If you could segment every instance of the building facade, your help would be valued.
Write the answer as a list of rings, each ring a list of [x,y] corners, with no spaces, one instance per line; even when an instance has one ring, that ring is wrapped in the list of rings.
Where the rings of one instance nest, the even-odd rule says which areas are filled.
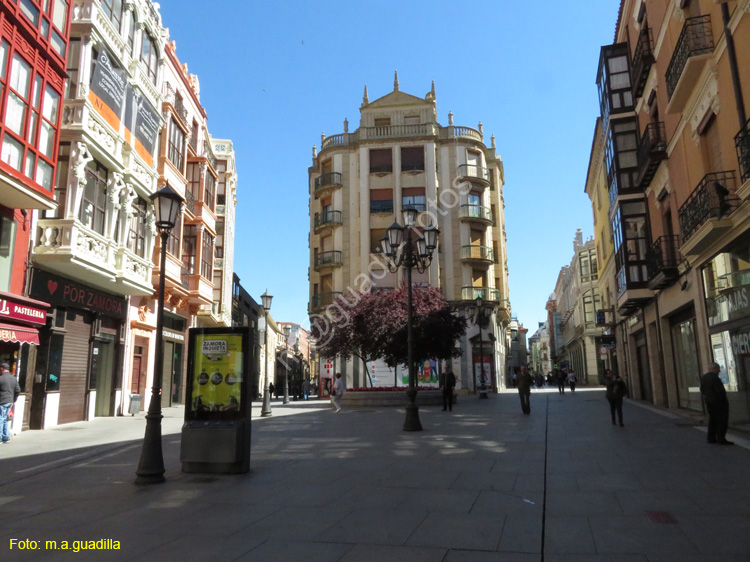
[[[745,359],[749,350],[745,344],[750,328],[747,242],[750,236],[750,138],[746,112],[750,79],[750,2],[622,0],[613,44],[602,48],[598,78],[601,107],[601,141],[604,148],[604,164],[593,162],[589,168],[606,170],[610,204],[609,219],[615,266],[612,293],[604,298],[613,308],[609,322],[617,335],[616,367],[627,376],[635,396],[664,407],[703,410],[698,381],[710,362],[717,361],[730,398],[731,424],[746,426],[750,411]]]
[[[405,273],[390,274],[380,254],[380,240],[394,220],[401,221],[401,209],[414,206],[421,211],[418,224],[434,223],[441,230],[439,248],[424,274],[413,271],[413,283],[437,286],[462,315],[478,296],[496,306],[489,327],[484,330],[484,363],[491,367],[493,387],[501,386],[506,357],[506,334],[510,319],[506,261],[503,190],[504,182],[503,165],[493,143],[486,147],[481,122],[477,129],[453,125],[453,114],[449,114],[447,127],[438,124],[434,85],[423,99],[400,91],[397,75],[392,92],[371,102],[365,86],[359,127],[351,133],[345,119],[343,133],[322,137],[320,154],[313,148],[313,163],[309,170],[310,218],[310,316],[325,322],[327,310],[338,294],[392,289],[404,282]],[[451,365],[462,391],[476,391],[473,373],[482,365],[477,338],[478,327],[471,325],[460,343],[462,356]],[[364,386],[367,378],[360,361],[338,361],[335,369],[321,367],[319,376],[334,369],[346,377],[346,386]]]
[[[65,0],[51,2],[3,0],[0,4],[0,105],[2,109],[0,125],[0,297],[0,361],[9,363],[11,372],[17,376],[22,393],[15,405],[15,413],[12,431],[17,433],[29,420],[32,389],[35,384],[36,365],[41,351],[40,332],[44,330],[50,306],[48,301],[29,298],[27,288],[29,277],[27,256],[34,237],[33,213],[55,209],[55,181],[69,43],[72,3]]]

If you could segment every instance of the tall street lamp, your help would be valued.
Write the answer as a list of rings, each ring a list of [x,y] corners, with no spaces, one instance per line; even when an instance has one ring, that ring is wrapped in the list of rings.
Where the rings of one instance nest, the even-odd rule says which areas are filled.
[[[483,350],[483,328],[487,327],[492,313],[494,310],[494,306],[488,303],[484,303],[482,297],[478,296],[475,300],[475,304],[468,307],[468,313],[474,324],[478,326],[479,332],[480,354],[480,375],[479,398],[484,399],[488,399],[487,388],[487,379],[485,373]],[[475,378],[475,387],[476,389],[476,375]]]
[[[269,376],[270,372],[269,365],[269,333],[270,329],[269,320],[269,315],[273,296],[269,294],[266,290],[262,296],[261,294],[262,306],[265,312],[265,364],[266,362],[263,400],[261,412],[262,417],[272,416],[270,400],[269,383]]]
[[[156,335],[154,372],[151,398],[146,418],[146,430],[135,482],[142,485],[165,482],[164,474],[165,470],[163,458],[161,424],[162,417],[161,398],[163,371],[163,331],[165,287],[166,248],[170,232],[177,223],[182,212],[183,197],[167,185],[149,197],[154,203],[156,223],[161,242]]]
[[[437,246],[439,230],[432,225],[428,226],[418,238],[414,239],[415,223],[418,212],[415,208],[404,208],[402,213],[405,226],[403,227],[396,222],[387,230],[387,234],[381,239],[381,247],[383,252],[388,258],[388,269],[395,274],[402,265],[407,271],[407,293],[408,297],[407,312],[407,351],[409,375],[409,387],[407,393],[408,403],[406,407],[406,414],[403,431],[421,431],[422,427],[419,418],[416,402],[416,367],[413,355],[413,336],[412,269],[416,268],[421,274],[432,261],[433,253]]]

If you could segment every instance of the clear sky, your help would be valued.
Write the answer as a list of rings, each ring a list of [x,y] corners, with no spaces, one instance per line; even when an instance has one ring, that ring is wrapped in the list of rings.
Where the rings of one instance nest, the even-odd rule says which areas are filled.
[[[510,293],[513,313],[532,333],[546,317],[545,304],[554,287],[560,267],[570,263],[576,229],[581,227],[586,238],[594,233],[591,209],[584,187],[598,105],[595,82],[600,46],[612,43],[620,0],[514,1],[383,0],[373,3],[356,1],[238,0],[161,0],[161,14],[180,59],[198,79],[212,137],[232,139],[237,156],[238,192],[235,269],[244,288],[258,301],[266,288],[274,297],[271,313],[276,320],[308,325],[308,176],[313,144],[320,148],[320,135],[342,133],[344,117],[355,131],[365,83],[372,101],[393,91],[394,70],[398,71],[400,90],[423,98],[435,81],[438,121],[447,126],[449,110],[454,114],[454,124],[475,127],[482,121],[488,147],[492,133],[504,162]]]

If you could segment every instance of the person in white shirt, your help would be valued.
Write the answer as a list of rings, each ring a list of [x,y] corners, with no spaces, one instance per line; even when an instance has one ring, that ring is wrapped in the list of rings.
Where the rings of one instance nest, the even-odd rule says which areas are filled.
[[[577,378],[573,370],[571,369],[570,369],[567,374],[567,381],[569,385],[571,392],[575,392],[576,382],[577,382]]]
[[[335,410],[338,413],[341,409],[341,400],[345,391],[345,386],[340,373],[335,374],[336,379],[333,386],[333,390],[332,399]]]

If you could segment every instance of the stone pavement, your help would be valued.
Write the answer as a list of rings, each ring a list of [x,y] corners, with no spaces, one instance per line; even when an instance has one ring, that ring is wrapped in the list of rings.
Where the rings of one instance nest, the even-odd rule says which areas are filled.
[[[167,482],[143,488],[133,484],[145,424],[143,416],[107,418],[19,435],[10,445],[0,446],[0,560],[262,561],[367,562],[747,562],[750,558],[750,442],[733,435],[735,448],[705,444],[705,433],[685,420],[630,401],[624,406],[625,428],[612,426],[602,390],[580,390],[560,396],[556,390],[533,391],[530,416],[523,416],[515,392],[493,395],[486,401],[463,395],[451,414],[433,406],[419,409],[425,432],[403,433],[404,409],[380,408],[334,412],[323,402],[273,403],[273,417],[259,418],[260,403],[254,404],[251,473],[231,476],[182,474],[179,463],[180,408],[165,409],[163,442]],[[76,541],[117,539],[120,549],[73,552],[47,549],[45,541]],[[10,550],[11,539],[40,541],[38,550]]]

